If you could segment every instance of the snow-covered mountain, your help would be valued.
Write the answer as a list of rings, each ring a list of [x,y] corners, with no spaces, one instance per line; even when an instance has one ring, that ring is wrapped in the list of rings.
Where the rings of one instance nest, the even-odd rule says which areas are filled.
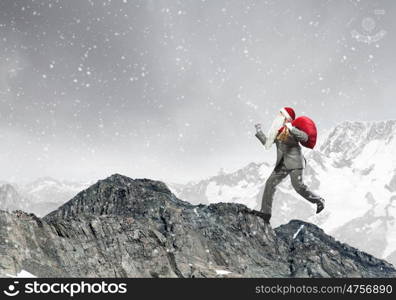
[[[24,210],[28,209],[29,205],[29,201],[22,196],[18,192],[12,185],[7,183],[3,183],[0,187],[0,208],[1,210],[10,211],[16,210],[21,209],[19,210]]]
[[[26,184],[4,183],[0,184],[0,209],[10,211],[18,209],[34,213],[38,216],[43,216],[59,207],[61,205],[75,196],[79,192],[88,187],[91,183],[84,183],[61,181],[49,177],[45,177]]]
[[[321,133],[321,139],[314,151],[302,148],[308,164],[304,172],[304,182],[326,200],[326,210],[319,215],[314,215],[315,207],[304,199],[294,191],[288,178],[279,185],[274,200],[272,226],[284,224],[296,218],[315,223],[337,238],[374,255],[385,258],[396,265],[396,229],[395,224],[396,208],[396,120],[367,122],[344,121],[325,133]],[[252,163],[237,171],[218,175],[196,182],[192,182],[185,185],[175,184],[168,184],[175,194],[181,198],[196,203],[235,202],[246,204],[250,208],[259,209],[265,181],[275,165],[264,162],[262,163]],[[263,147],[258,141],[257,147]],[[274,161],[276,153],[274,148]]]
[[[25,185],[21,186],[22,191],[33,199],[40,201],[45,201],[49,202],[54,201],[63,203],[69,200],[73,197],[79,192],[88,187],[91,183],[85,183],[65,181],[60,181],[50,177],[43,177]]]
[[[32,212],[39,216],[42,216],[53,210],[57,208],[61,205],[75,196],[79,192],[85,189],[89,186],[89,183],[81,183],[77,182],[61,181],[54,179],[50,177],[44,177],[36,180],[28,184],[21,186],[21,193],[31,200],[31,212]]]

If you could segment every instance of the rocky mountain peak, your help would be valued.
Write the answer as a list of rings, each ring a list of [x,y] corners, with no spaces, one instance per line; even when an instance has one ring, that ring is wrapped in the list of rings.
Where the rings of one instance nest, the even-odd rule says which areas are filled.
[[[142,179],[134,179],[118,174],[114,174],[109,177],[96,183],[85,190],[77,194],[75,197],[44,217],[47,222],[55,219],[74,218],[80,215],[109,215],[132,216],[141,216],[149,214],[152,211],[156,211],[167,205],[177,202],[178,205],[189,205],[188,203],[177,199],[163,182],[144,178]]]
[[[328,235],[320,228],[316,225],[298,220],[291,220],[288,224],[282,225],[275,229],[277,236],[287,243],[290,248],[289,257],[291,272],[294,276],[301,277],[321,277],[324,275],[323,271],[327,274],[331,274],[332,277],[339,277],[341,273],[346,271],[347,276],[352,277],[359,276],[354,269],[349,269],[350,262],[359,267],[357,269],[363,268],[368,269],[370,268],[373,273],[394,272],[394,267],[390,264],[383,260],[378,259],[360,250],[335,240],[332,236]],[[307,257],[320,257],[322,266],[321,269],[316,268],[314,261],[308,260],[307,262]],[[331,266],[338,263],[342,264],[346,268],[342,271],[333,269]]]

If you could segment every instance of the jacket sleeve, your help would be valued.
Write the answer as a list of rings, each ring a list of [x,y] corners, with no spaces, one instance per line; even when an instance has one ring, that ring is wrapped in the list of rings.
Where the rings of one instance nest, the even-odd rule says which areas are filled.
[[[266,142],[266,137],[264,133],[262,131],[258,131],[255,135],[260,141],[264,146]]]
[[[304,131],[300,130],[294,126],[289,130],[291,133],[298,141],[303,142],[307,142],[308,140],[308,136]]]

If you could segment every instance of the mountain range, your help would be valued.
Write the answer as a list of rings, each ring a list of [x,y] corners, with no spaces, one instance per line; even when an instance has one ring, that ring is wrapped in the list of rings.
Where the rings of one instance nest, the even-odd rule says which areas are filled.
[[[377,257],[385,259],[396,265],[396,230],[395,226],[396,174],[396,160],[394,154],[396,150],[396,120],[367,122],[346,121],[325,132],[320,132],[318,144],[314,150],[303,148],[304,155],[307,159],[307,166],[304,170],[304,182],[313,190],[326,199],[326,209],[319,215],[315,215],[315,208],[294,191],[288,178],[278,186],[274,201],[272,226],[276,227],[296,219],[315,224],[334,237]],[[202,180],[181,184],[167,182],[167,186],[177,197],[193,204],[213,204],[221,202],[244,204],[252,210],[260,207],[265,180],[273,170],[275,159],[275,151],[273,161],[253,162],[238,170],[231,172],[220,172],[216,175]],[[34,213],[39,217],[44,216],[60,206],[91,184],[61,181],[50,178],[42,178],[28,184],[16,184],[3,182],[0,186],[0,209],[11,211],[17,209]],[[262,147],[258,140],[257,147]]]
[[[80,192],[73,198],[42,218],[19,210],[11,212],[0,210],[0,276],[16,276],[22,273],[40,277],[227,277],[396,277],[396,270],[391,264],[334,239],[316,225],[298,220],[293,220],[274,229],[249,208],[240,203],[219,203],[207,205],[194,205],[175,196],[163,182],[146,179],[132,179],[115,173],[108,178],[101,180]]]

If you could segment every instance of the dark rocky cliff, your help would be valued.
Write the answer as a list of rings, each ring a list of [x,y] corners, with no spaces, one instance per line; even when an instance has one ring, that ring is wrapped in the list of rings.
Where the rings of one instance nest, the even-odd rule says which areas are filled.
[[[164,183],[147,179],[133,179],[116,174],[93,185],[53,212],[41,219],[33,215],[18,211],[11,213],[0,210],[0,276],[15,274],[23,269],[39,277],[216,277],[220,276],[235,277],[396,277],[396,271],[391,264],[336,241],[314,225],[295,220],[274,230],[244,205],[224,203],[194,206],[175,197]]]

